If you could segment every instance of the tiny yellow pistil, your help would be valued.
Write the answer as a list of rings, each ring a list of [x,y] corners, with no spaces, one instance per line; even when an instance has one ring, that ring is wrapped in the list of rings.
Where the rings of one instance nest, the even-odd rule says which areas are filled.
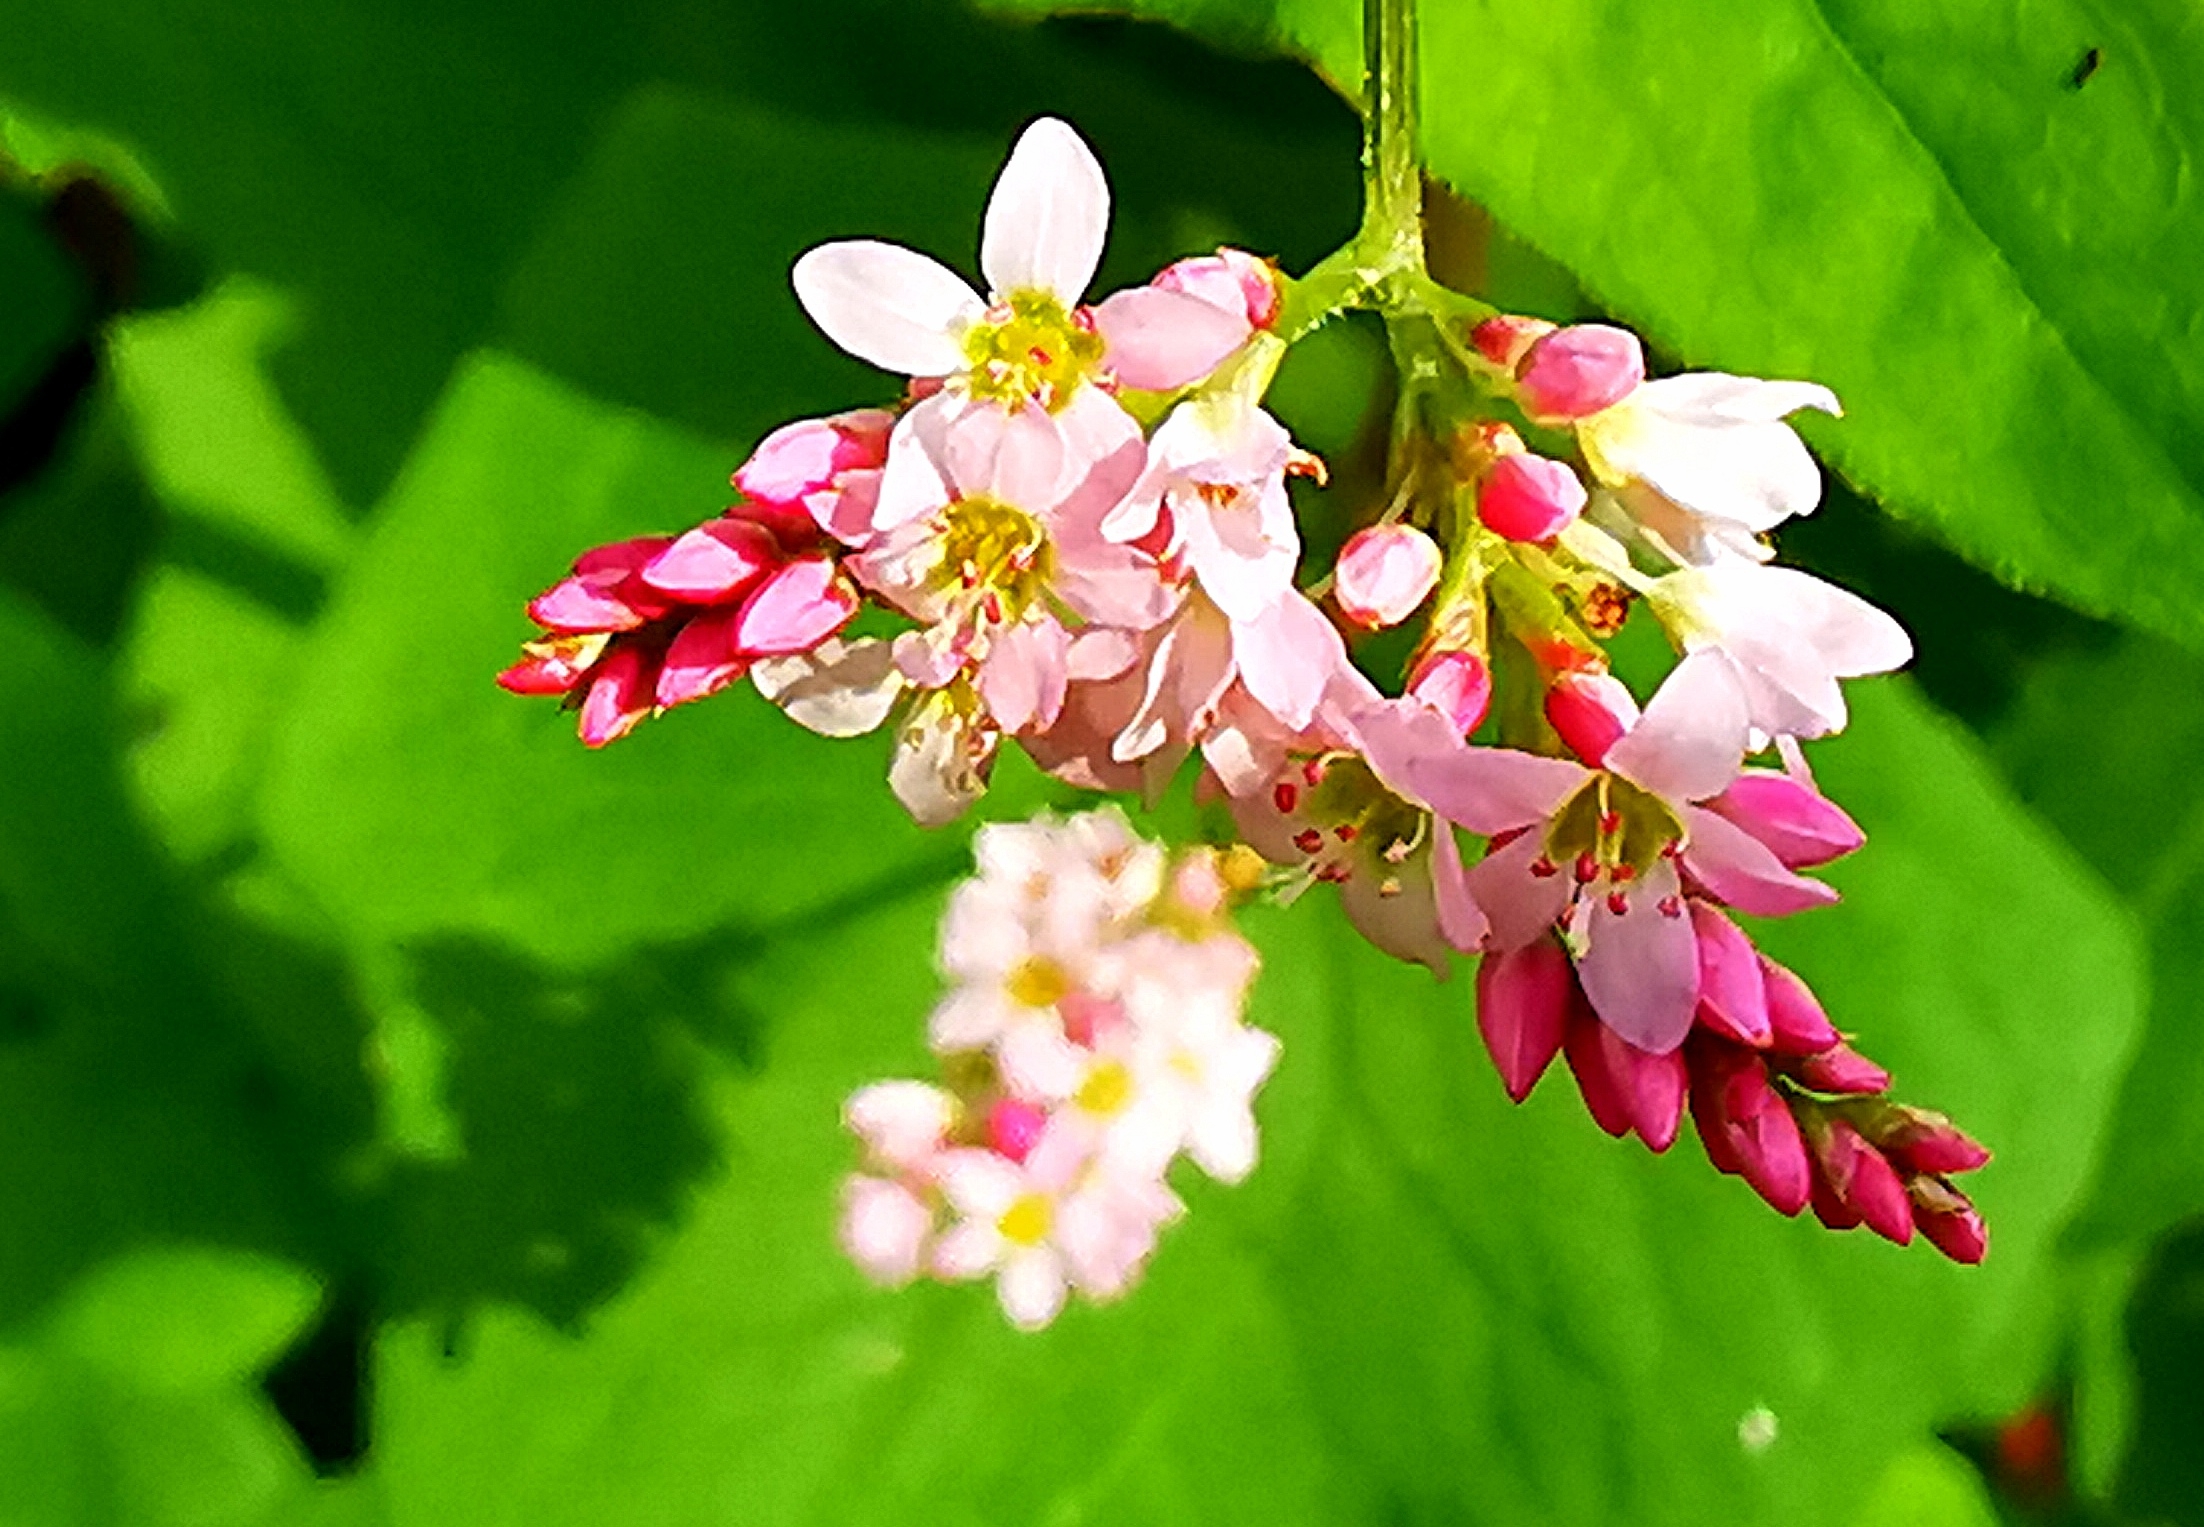
[[[1022,509],[988,497],[968,497],[949,504],[940,512],[939,577],[952,595],[977,600],[981,615],[992,624],[1014,622],[1042,596],[1053,575],[1055,553],[1038,518]]]
[[[1018,1198],[998,1220],[997,1229],[1005,1239],[1020,1246],[1033,1247],[1042,1244],[1048,1236],[1053,1220],[1053,1204],[1045,1194],[1029,1193]]]
[[[1102,1117],[1112,1116],[1121,1111],[1131,1100],[1133,1089],[1131,1075],[1125,1066],[1115,1061],[1106,1061],[1092,1070],[1075,1095],[1075,1101],[1084,1112]]]
[[[969,366],[964,385],[973,396],[1013,407],[1031,400],[1054,412],[1065,406],[1081,384],[1098,369],[1105,347],[1101,336],[1047,292],[1020,291],[1000,300],[964,332],[962,343]]]
[[[1059,964],[1035,955],[1022,961],[1009,972],[1004,981],[1004,991],[1015,1003],[1032,1008],[1050,1008],[1063,999],[1071,989],[1070,977]]]

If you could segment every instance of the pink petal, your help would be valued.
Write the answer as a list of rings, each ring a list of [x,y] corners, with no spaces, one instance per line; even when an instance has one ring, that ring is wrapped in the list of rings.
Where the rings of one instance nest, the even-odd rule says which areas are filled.
[[[1043,116],[1024,129],[996,182],[985,213],[981,258],[982,270],[997,296],[1029,291],[1050,293],[1068,310],[1078,305],[1100,260],[1109,218],[1109,190],[1101,167],[1081,137],[1062,120]]]
[[[1730,658],[1716,650],[1689,653],[1667,677],[1632,730],[1609,750],[1605,766],[1675,805],[1718,795],[1738,775],[1748,739],[1748,708],[1739,678]]]
[[[1490,924],[1492,945],[1501,952],[1516,950],[1551,932],[1567,907],[1570,885],[1567,876],[1557,869],[1543,876],[1533,872],[1533,865],[1541,860],[1544,846],[1538,833],[1529,831],[1489,854],[1465,873],[1465,885]]]
[[[896,416],[886,410],[868,409],[790,423],[768,434],[734,476],[734,485],[749,498],[775,503],[797,503],[832,486],[845,471],[882,468]]]
[[[1351,536],[1340,552],[1334,572],[1334,598],[1350,620],[1366,629],[1388,628],[1406,620],[1435,588],[1441,571],[1442,553],[1430,536],[1410,525],[1395,524],[1368,526]]]
[[[1107,363],[1121,384],[1141,390],[1171,392],[1203,380],[1248,339],[1253,331],[1242,314],[1217,307],[1195,295],[1150,286],[1126,289],[1106,299],[1094,309],[1095,322],[1106,343]]]
[[[738,616],[734,610],[717,610],[687,621],[668,648],[654,689],[657,706],[668,708],[713,694],[748,671],[749,658],[735,647],[734,626]]]
[[[692,604],[718,603],[740,598],[782,560],[775,537],[756,524],[724,516],[691,529],[651,560],[642,571],[643,582],[662,593]]]
[[[1007,733],[1052,727],[1062,710],[1068,682],[1069,633],[1056,619],[1042,618],[1020,622],[997,633],[977,675],[980,693],[992,718]]]
[[[1694,878],[1718,899],[1753,916],[1784,916],[1839,900],[1833,887],[1792,873],[1761,841],[1712,811],[1687,806],[1681,814],[1688,834],[1682,860]]]
[[[1863,845],[1866,837],[1851,817],[1808,783],[1786,774],[1748,769],[1726,791],[1705,803],[1706,808],[1738,826],[1767,846],[1788,869],[1814,868],[1851,852]]]
[[[1716,908],[1694,898],[1688,904],[1697,940],[1700,980],[1698,1020],[1726,1037],[1754,1047],[1766,1047],[1771,1037],[1767,998],[1758,954],[1745,934]]]
[[[803,309],[829,338],[844,350],[883,369],[912,377],[947,377],[966,364],[959,338],[963,329],[982,315],[985,305],[960,277],[929,257],[897,245],[861,239],[831,243],[808,250],[792,269],[792,281]]]
[[[1545,820],[1591,776],[1577,763],[1507,749],[1471,746],[1408,762],[1401,772],[1412,793],[1440,815],[1477,834],[1490,835]]]
[[[1519,948],[1484,956],[1476,980],[1477,1020],[1481,1034],[1511,1100],[1523,1102],[1559,1051],[1576,996],[1575,978],[1565,954],[1556,940],[1542,937]]]
[[[1666,1054],[1681,1044],[1691,1029],[1699,996],[1697,940],[1691,920],[1682,914],[1675,870],[1662,860],[1624,895],[1619,914],[1605,894],[1590,897],[1585,929],[1588,946],[1577,962],[1579,978],[1590,1003],[1600,1020],[1633,1045],[1652,1054]],[[1664,904],[1677,906],[1676,916],[1663,911]]]
[[[838,631],[856,614],[860,600],[832,558],[824,555],[793,560],[769,577],[741,606],[734,637],[742,650],[752,656],[775,656],[807,651]]]
[[[1780,1053],[1802,1056],[1820,1053],[1841,1042],[1842,1036],[1836,1031],[1808,985],[1792,971],[1762,955],[1761,966],[1771,1032],[1771,1046]]]
[[[1889,1072],[1846,1044],[1840,1044],[1801,1059],[1793,1069],[1793,1074],[1807,1087],[1817,1092],[1842,1095],[1868,1096],[1887,1092],[1893,1083]]]
[[[1642,346],[1634,333],[1604,324],[1582,324],[1565,327],[1543,336],[1532,345],[1518,367],[1517,388],[1526,413],[1541,420],[1571,420],[1602,411],[1630,395],[1643,382],[1645,374]]]
[[[1233,625],[1233,650],[1240,677],[1250,696],[1291,730],[1308,726],[1335,670],[1347,661],[1343,641],[1326,616],[1304,597],[1289,590],[1260,619]]]
[[[1480,949],[1490,928],[1469,890],[1454,827],[1442,819],[1434,819],[1429,826],[1434,838],[1431,868],[1437,918],[1441,934],[1453,948],[1466,953]]]

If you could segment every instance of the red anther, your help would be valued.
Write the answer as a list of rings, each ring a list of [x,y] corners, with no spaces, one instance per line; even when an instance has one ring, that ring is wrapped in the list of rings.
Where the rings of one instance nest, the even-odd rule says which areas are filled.
[[[1343,843],[1353,842],[1358,836],[1359,830],[1354,824],[1342,822],[1333,829],[1336,838]]]
[[[1302,770],[1304,779],[1311,788],[1318,786],[1324,777],[1325,765],[1322,757],[1311,757],[1304,761]]]
[[[1579,885],[1588,884],[1597,878],[1599,873],[1599,866],[1591,853],[1587,852],[1579,855],[1573,867],[1573,877]]]
[[[1000,623],[1004,618],[1004,611],[999,592],[991,589],[985,597],[983,604],[983,610],[989,622]]]
[[[1612,836],[1620,832],[1624,820],[1619,812],[1611,810],[1601,814],[1598,820],[1598,827],[1601,835]]]
[[[1534,877],[1542,879],[1551,877],[1558,873],[1558,866],[1542,855],[1532,861],[1529,867],[1531,873]]]
[[[1350,866],[1341,861],[1332,861],[1319,867],[1316,872],[1316,879],[1329,883],[1340,883],[1348,879],[1351,873]]]
[[[1092,308],[1086,304],[1073,309],[1071,316],[1072,325],[1083,333],[1095,333],[1096,325]]]
[[[1681,847],[1679,840],[1672,839],[1663,844],[1659,852],[1662,857],[1672,860],[1679,858]]]
[[[1662,917],[1677,918],[1684,915],[1684,905],[1680,897],[1673,895],[1662,897],[1656,906]]]
[[[961,565],[959,576],[962,587],[968,590],[976,587],[980,580],[979,570],[974,562],[967,560]]]
[[[1293,842],[1300,851],[1306,854],[1314,854],[1322,848],[1324,840],[1321,831],[1312,827],[1304,829],[1295,835]]]
[[[1279,813],[1289,815],[1294,812],[1298,804],[1299,790],[1291,781],[1281,781],[1275,785],[1273,795],[1274,804]]]
[[[1635,878],[1637,872],[1634,866],[1628,863],[1619,863],[1610,872],[1610,879],[1619,884],[1627,884]]]
[[[1611,914],[1618,917],[1624,915],[1628,910],[1628,897],[1623,891],[1617,890],[1609,893],[1606,899],[1607,908]]]
[[[1048,351],[1037,345],[1029,348],[1027,357],[1037,366],[1046,367],[1052,364],[1052,358]]]

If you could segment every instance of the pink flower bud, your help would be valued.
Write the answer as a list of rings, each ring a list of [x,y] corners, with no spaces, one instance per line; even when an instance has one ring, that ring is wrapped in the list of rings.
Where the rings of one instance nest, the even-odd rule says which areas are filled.
[[[1499,315],[1479,323],[1470,333],[1471,343],[1481,356],[1498,368],[1513,372],[1534,343],[1557,329],[1554,324],[1537,318],[1513,315]]]
[[[1564,463],[1528,452],[1504,454],[1493,462],[1478,491],[1478,514],[1485,526],[1513,542],[1550,542],[1579,516],[1587,503],[1588,493],[1574,471]]]
[[[1551,938],[1542,938],[1519,949],[1485,955],[1479,966],[1476,984],[1478,1026],[1511,1100],[1519,1103],[1526,1098],[1558,1052],[1576,995],[1575,978],[1564,950]]]
[[[1791,1072],[1803,1085],[1817,1092],[1845,1095],[1873,1095],[1888,1091],[1892,1079],[1886,1070],[1842,1043],[1825,1051],[1806,1057],[1791,1068]]]
[[[1948,1117],[1938,1112],[1900,1105],[1892,1107],[1876,1125],[1875,1136],[1878,1146],[1914,1171],[1943,1176],[1979,1169],[1991,1160],[1991,1152],[1960,1130]]]
[[[1349,620],[1368,629],[1382,629],[1402,622],[1419,606],[1435,586],[1441,570],[1442,554],[1430,536],[1412,526],[1392,524],[1366,527],[1350,538],[1340,553],[1335,570],[1334,597]]]
[[[1787,1216],[1796,1216],[1809,1201],[1812,1175],[1806,1147],[1789,1106],[1769,1082],[1764,1064],[1754,1052],[1716,1040],[1693,1040],[1687,1051],[1691,1072],[1691,1112],[1710,1158],[1720,1169],[1741,1175],[1771,1206]]]
[[[659,658],[650,649],[633,645],[616,645],[595,669],[580,712],[578,731],[584,744],[593,748],[604,746],[625,736],[653,712]]]
[[[1786,774],[1755,770],[1742,774],[1726,791],[1706,803],[1707,807],[1760,840],[1790,869],[1814,868],[1856,850],[1865,842],[1864,834],[1848,815],[1809,784]]]
[[[669,644],[655,686],[656,704],[661,708],[670,708],[714,694],[749,671],[750,659],[736,648],[734,633],[735,611],[717,610],[689,620]]]
[[[1791,971],[1762,955],[1761,968],[1768,1005],[1772,1048],[1785,1055],[1803,1056],[1818,1054],[1841,1042],[1841,1038],[1807,984]]]
[[[1947,1257],[1964,1265],[1978,1265],[1987,1254],[1987,1227],[1967,1196],[1939,1178],[1931,1176],[1916,1176],[1907,1183],[1917,1229]]]
[[[1601,1037],[1610,1031],[1585,1009],[1573,1012],[1564,1034],[1564,1052],[1588,1110],[1600,1128],[1617,1139],[1630,1132],[1635,1119],[1622,1083],[1610,1068]]]
[[[1277,270],[1270,263],[1244,251],[1227,247],[1213,255],[1180,260],[1156,275],[1151,285],[1191,295],[1220,308],[1241,313],[1253,329],[1266,330],[1275,325],[1283,299]]]
[[[550,630],[567,633],[598,633],[634,629],[665,612],[670,602],[644,585],[639,575],[643,566],[672,543],[669,537],[640,537],[592,549],[576,561],[573,574],[532,601],[527,608],[531,619]]]
[[[1655,1056],[1630,1044],[1585,1011],[1580,1010],[1567,1028],[1564,1044],[1568,1060],[1595,1120],[1612,1135],[1634,1130],[1653,1152],[1663,1153],[1674,1143],[1680,1124],[1688,1088],[1687,1063],[1679,1050]]]
[[[658,553],[641,569],[641,581],[660,594],[691,604],[725,603],[743,597],[783,560],[777,540],[761,526],[736,518],[724,516],[691,529]]]
[[[735,639],[742,651],[752,656],[784,655],[808,651],[837,632],[856,615],[861,599],[830,557],[816,556],[792,561],[767,578],[743,604],[735,628]]]
[[[1446,717],[1459,733],[1465,736],[1476,729],[1487,713],[1491,692],[1491,674],[1486,662],[1476,654],[1465,650],[1450,650],[1431,653],[1418,664],[1408,683],[1408,693]]]
[[[1915,1226],[1906,1188],[1889,1162],[1844,1119],[1830,1119],[1813,1131],[1812,1146],[1815,1170],[1836,1200],[1878,1234],[1900,1245],[1910,1243]]]
[[[1587,324],[1567,326],[1537,340],[1517,366],[1517,391],[1526,413],[1540,421],[1570,421],[1600,412],[1629,396],[1643,382],[1645,374],[1642,346],[1634,334],[1609,325]]]
[[[1701,996],[1696,1020],[1703,1026],[1737,1042],[1758,1048],[1766,1047],[1772,1039],[1766,992],[1757,952],[1746,935],[1718,909],[1693,897],[1689,904],[1697,941]]]
[[[859,410],[825,418],[798,421],[779,428],[767,436],[731,480],[747,498],[767,504],[804,505],[815,495],[829,491],[844,472],[882,468],[885,462],[895,416],[884,410]]]
[[[993,1150],[1014,1162],[1023,1163],[1039,1139],[1047,1123],[1047,1112],[1037,1105],[1026,1101],[1004,1098],[995,1102],[988,1114],[988,1141]]]
[[[1587,767],[1600,768],[1609,749],[1636,724],[1640,713],[1635,700],[1621,681],[1606,673],[1570,672],[1558,675],[1547,690],[1544,707],[1547,718],[1561,738]]]
[[[1816,1172],[1811,1179],[1809,1204],[1817,1220],[1828,1229],[1841,1232],[1857,1227],[1862,1221],[1860,1215],[1842,1200],[1820,1173]]]

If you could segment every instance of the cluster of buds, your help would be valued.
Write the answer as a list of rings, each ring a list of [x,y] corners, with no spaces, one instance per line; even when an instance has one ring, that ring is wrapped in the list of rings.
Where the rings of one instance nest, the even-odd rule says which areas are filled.
[[[502,681],[516,691],[567,695],[591,745],[744,676],[796,722],[831,737],[893,728],[889,786],[921,825],[952,821],[980,795],[1005,741],[1072,785],[1153,797],[1192,760],[1281,901],[1328,884],[1372,943],[1445,976],[1460,956],[1481,957],[1479,1020],[1514,1097],[1564,1051],[1599,1122],[1665,1149],[1689,1100],[1711,1157],[1782,1208],[1979,1258],[1982,1223],[1947,1177],[1981,1163],[1980,1149],[1882,1097],[1888,1080],[1833,1037],[1818,1045],[1769,1016],[1812,1005],[1796,977],[1760,960],[1730,915],[1785,917],[1836,899],[1808,870],[1859,847],[1861,831],[1815,787],[1800,745],[1845,726],[1841,681],[1901,667],[1912,647],[1896,621],[1852,594],[1774,561],[1770,531],[1819,504],[1820,470],[1787,419],[1839,405],[1820,385],[1703,372],[1649,379],[1640,341],[1621,328],[1510,316],[1434,288],[1389,320],[1429,357],[1404,374],[1386,494],[1322,577],[1305,583],[1291,479],[1327,477],[1262,402],[1291,337],[1295,284],[1264,259],[1225,249],[1088,304],[1110,211],[1102,169],[1072,128],[1043,118],[1015,146],[986,209],[980,255],[987,295],[926,255],[875,240],[827,243],[796,262],[795,293],[827,338],[906,381],[895,406],[791,424],[734,474],[740,502],[688,534],[601,547],[529,609],[544,631]],[[1019,1145],[1062,1100],[1009,1042],[963,1035],[947,1048],[990,1057],[968,1086],[869,1093],[851,1115],[879,1170],[852,1198],[851,1248],[882,1276],[1002,1267],[1014,1319],[1037,1321],[1069,1287],[1113,1293],[1175,1205],[1157,1177],[1082,1198],[1087,1147]],[[944,1206],[969,1218],[1006,1182],[1028,1201],[1050,1181],[1052,1281],[1004,1262],[1026,1218],[936,1231]],[[1609,642],[1633,618],[1656,625],[1680,659],[1644,706],[1610,668]],[[1093,1051],[1083,975],[1037,1031],[1062,1065]],[[1423,620],[1402,670],[1379,672],[1364,635]],[[953,915],[943,960],[958,973],[993,934]],[[1049,970],[1095,970],[1096,951],[1057,944]],[[1157,967],[1192,990],[1224,978],[1178,961]],[[970,1171],[937,1170],[947,1140]],[[1108,943],[1108,919],[1076,928]]]
[[[1021,1328],[1048,1324],[1072,1291],[1102,1301],[1125,1291],[1183,1205],[1164,1178],[1181,1152],[1217,1181],[1238,1182],[1255,1164],[1258,1139],[1250,1102],[1277,1058],[1277,1040],[1241,1019],[1257,956],[1229,925],[1234,877],[1229,857],[1202,847],[1173,856],[1133,833],[1122,814],[1106,808],[1067,820],[986,826],[977,837],[978,875],[953,893],[942,930],[940,963],[952,986],[933,1013],[929,1037],[943,1061],[944,1085],[894,1080],[867,1086],[848,1101],[846,1119],[865,1146],[868,1170],[846,1183],[841,1238],[854,1261],[879,1282],[898,1285],[921,1275],[962,1281],[994,1274],[1003,1311]]]

